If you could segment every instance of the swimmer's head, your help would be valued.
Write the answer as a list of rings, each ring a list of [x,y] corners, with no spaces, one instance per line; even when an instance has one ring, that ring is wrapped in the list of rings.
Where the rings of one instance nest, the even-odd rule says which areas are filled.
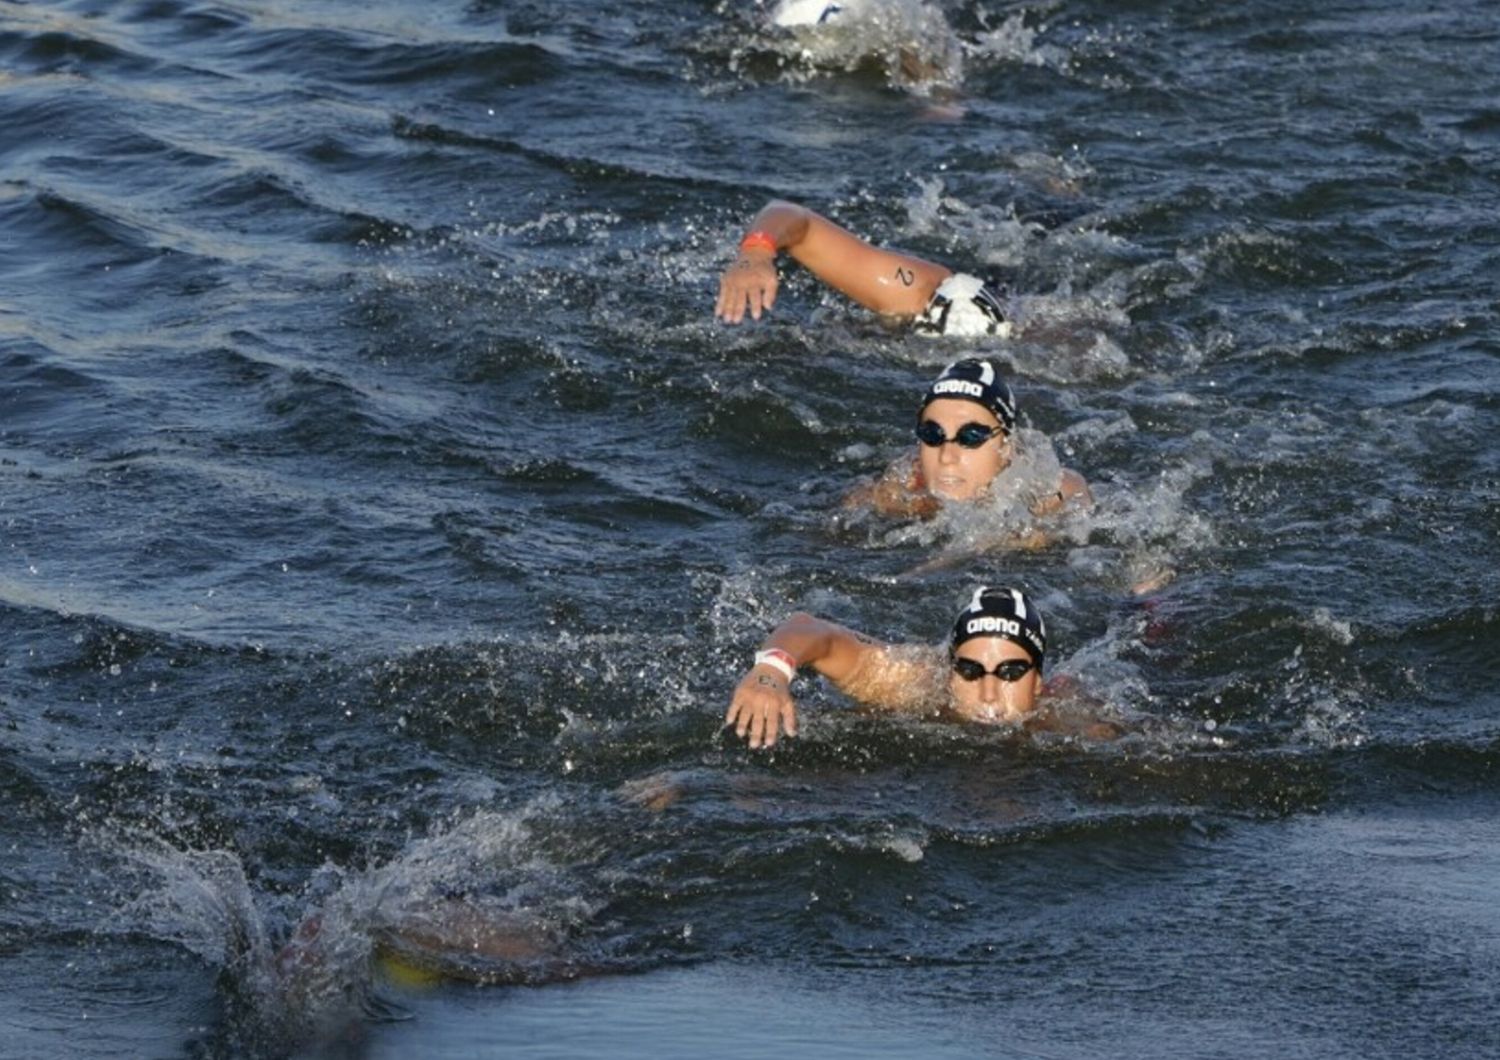
[[[973,275],[958,273],[949,276],[940,284],[923,312],[916,319],[913,326],[916,333],[928,336],[971,337],[992,336],[1005,339],[1010,336],[1013,327],[1006,317],[1002,294],[998,290]]]
[[[1033,711],[1039,690],[1047,636],[1043,619],[1029,599],[1018,590],[1001,587],[979,587],[956,621],[950,639],[950,664],[949,689],[954,711],[964,719],[987,722],[1016,722]]]
[[[917,431],[919,445],[918,462],[924,486],[935,496],[943,500],[970,501],[982,495],[999,473],[1009,465],[1012,456],[1010,437],[1016,422],[1016,399],[991,360],[967,359],[950,364],[928,389],[919,408]]]

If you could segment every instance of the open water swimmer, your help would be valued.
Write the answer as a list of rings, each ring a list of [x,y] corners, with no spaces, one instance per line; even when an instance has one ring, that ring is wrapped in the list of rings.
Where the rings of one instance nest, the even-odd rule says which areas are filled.
[[[845,498],[846,507],[868,506],[882,516],[930,518],[946,503],[971,503],[985,500],[996,486],[1020,474],[1015,468],[1018,444],[1017,402],[995,361],[971,357],[950,364],[927,389],[918,408],[916,428],[917,452],[896,461],[880,478],[857,487]],[[1023,503],[1034,517],[1052,516],[1068,505],[1085,506],[1092,500],[1086,481],[1075,470],[1064,469],[1044,482],[1025,482]],[[1028,535],[1026,544],[1045,544],[1045,535]]]
[[[1063,689],[1042,681],[1047,639],[1044,619],[1028,596],[1013,588],[979,587],[955,621],[946,647],[918,644],[888,644],[807,613],[795,613],[773,630],[735,690],[724,721],[753,748],[773,748],[781,735],[797,736],[798,716],[790,685],[800,668],[811,668],[852,699],[877,710],[966,722],[1020,726],[1030,731],[1055,731],[1095,738],[1112,738],[1121,732],[1114,724],[1097,718],[1081,719],[1052,710],[1048,701]]]

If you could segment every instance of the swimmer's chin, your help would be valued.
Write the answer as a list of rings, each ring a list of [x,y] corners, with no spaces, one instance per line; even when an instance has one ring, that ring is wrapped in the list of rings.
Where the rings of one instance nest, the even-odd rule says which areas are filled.
[[[1021,725],[1034,711],[1017,711],[1008,709],[1002,706],[981,706],[964,708],[956,705],[951,708],[952,715],[959,721],[995,727],[1013,727]]]
[[[967,483],[952,483],[948,484],[938,481],[931,485],[929,492],[935,499],[945,503],[972,503],[978,500],[983,495],[984,491],[971,489]]]

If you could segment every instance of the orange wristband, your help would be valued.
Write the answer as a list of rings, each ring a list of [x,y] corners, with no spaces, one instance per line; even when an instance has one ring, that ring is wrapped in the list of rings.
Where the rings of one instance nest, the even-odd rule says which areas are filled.
[[[763,230],[755,230],[745,235],[739,243],[739,249],[742,251],[754,248],[760,248],[768,250],[774,255],[778,249],[776,240],[768,233]]]

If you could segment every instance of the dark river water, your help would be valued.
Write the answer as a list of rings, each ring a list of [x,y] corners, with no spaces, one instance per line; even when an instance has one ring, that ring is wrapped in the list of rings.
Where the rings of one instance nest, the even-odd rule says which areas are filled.
[[[1500,9],[1492,2],[886,2],[817,31],[774,31],[752,1],[0,0],[0,974],[0,1054],[30,1057],[449,1056],[1494,1057],[1500,1046]],[[1035,552],[983,549],[988,509],[909,526],[841,511],[843,492],[909,450],[916,398],[942,365],[976,347],[895,331],[792,267],[770,317],[734,328],[711,319],[718,277],[753,211],[772,196],[803,202],[878,243],[1005,277],[1019,329],[988,351],[1010,365],[1029,439],[1090,479],[1097,503]],[[1130,734],[1105,745],[869,715],[809,680],[801,738],[755,754],[718,729],[732,687],[770,627],[800,608],[894,640],[935,642],[978,581],[1023,585],[1047,612],[1056,664],[1106,700]],[[462,904],[529,939],[525,953],[375,959],[401,922]],[[316,960],[286,961],[297,925],[317,925]],[[682,797],[658,811],[630,796],[669,786]]]

